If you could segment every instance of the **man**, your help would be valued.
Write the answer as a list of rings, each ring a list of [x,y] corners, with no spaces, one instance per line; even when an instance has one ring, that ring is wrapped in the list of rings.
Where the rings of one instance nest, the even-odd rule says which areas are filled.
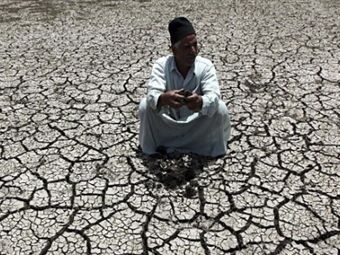
[[[153,67],[148,86],[147,96],[141,102],[139,106],[140,128],[139,137],[141,148],[145,154],[152,155],[161,152],[171,152],[176,151],[186,153],[190,152],[206,156],[217,157],[225,154],[230,132],[230,122],[227,107],[220,99],[220,91],[215,69],[210,60],[198,56],[198,49],[196,33],[190,21],[182,16],[171,21],[168,27],[170,35],[172,54],[157,60]]]

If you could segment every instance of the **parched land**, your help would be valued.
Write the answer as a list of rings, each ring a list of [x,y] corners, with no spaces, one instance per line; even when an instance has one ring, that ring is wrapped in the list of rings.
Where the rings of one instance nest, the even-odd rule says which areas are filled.
[[[66,0],[0,0],[0,254],[9,255],[44,254],[149,255],[216,255],[220,254],[243,255],[279,254],[286,255],[340,255],[340,120],[340,2],[336,0],[270,0],[205,0],[152,1]],[[138,103],[146,92],[147,82],[154,60],[169,53],[168,23],[174,16],[187,16],[195,25],[201,48],[200,54],[212,60],[217,69],[222,96],[231,113],[232,133],[226,157],[212,160],[190,155],[176,155],[152,160],[144,157],[138,149]]]

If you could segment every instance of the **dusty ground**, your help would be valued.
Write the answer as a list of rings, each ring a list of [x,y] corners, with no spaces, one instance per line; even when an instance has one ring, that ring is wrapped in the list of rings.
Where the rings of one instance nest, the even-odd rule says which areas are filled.
[[[340,255],[339,101],[340,69],[340,1],[258,0],[241,1],[226,0],[132,1],[0,0],[0,254],[160,254],[164,255],[215,254],[297,254]],[[216,64],[223,96],[231,113],[232,133],[228,155],[218,160],[205,160],[187,155],[174,159],[145,160],[137,149],[138,121],[136,111],[139,101],[146,91],[146,82],[155,59],[168,53],[167,21],[178,15],[188,16],[195,25],[202,46],[201,55],[209,58]]]

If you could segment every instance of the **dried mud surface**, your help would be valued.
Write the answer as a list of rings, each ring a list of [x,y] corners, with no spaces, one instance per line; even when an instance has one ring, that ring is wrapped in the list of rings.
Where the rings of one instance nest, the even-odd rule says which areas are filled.
[[[340,254],[339,130],[340,40],[340,1],[260,0],[256,1],[228,0],[130,1],[0,0],[0,254],[132,254],[175,254],[243,254],[303,254],[331,255]],[[154,60],[168,53],[167,22],[179,14],[189,17],[195,25],[201,45],[201,55],[212,59],[217,69],[223,98],[231,112],[232,132],[228,155],[220,159],[210,160],[191,155],[175,155],[153,160],[144,158],[138,150],[138,103],[146,91],[146,83]]]

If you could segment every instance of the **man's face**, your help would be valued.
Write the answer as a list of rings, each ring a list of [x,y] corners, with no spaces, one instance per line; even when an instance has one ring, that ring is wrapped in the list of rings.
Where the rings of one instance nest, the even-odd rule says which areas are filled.
[[[199,51],[198,48],[197,39],[195,34],[190,34],[183,38],[180,42],[178,46],[179,47],[174,47],[172,48],[174,56],[179,64],[186,67],[190,67],[192,66]]]

